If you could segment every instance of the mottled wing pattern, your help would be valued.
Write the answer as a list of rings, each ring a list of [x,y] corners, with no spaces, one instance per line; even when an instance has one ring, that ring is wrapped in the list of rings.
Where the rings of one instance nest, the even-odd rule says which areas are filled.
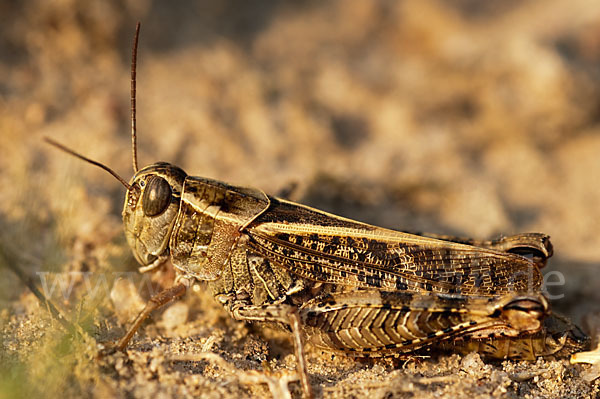
[[[541,282],[541,274],[533,262],[522,256],[495,250],[428,238],[381,228],[330,215],[320,211],[282,200],[271,199],[271,207],[248,228],[251,249],[301,277],[317,281],[365,288],[489,296],[494,296],[517,291],[522,292],[539,289]]]
[[[525,256],[529,258],[540,268],[544,267],[548,258],[553,255],[553,247],[550,238],[547,234],[539,233],[521,233],[509,236],[503,236],[497,239],[491,240],[483,240],[422,232],[409,232],[415,235],[474,246],[486,248]]]

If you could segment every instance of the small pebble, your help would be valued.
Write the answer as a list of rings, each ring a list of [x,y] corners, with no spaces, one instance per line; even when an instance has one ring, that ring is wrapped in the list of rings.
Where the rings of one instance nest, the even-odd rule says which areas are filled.
[[[173,330],[177,327],[186,323],[188,318],[189,309],[187,304],[180,302],[176,302],[165,310],[162,316],[162,323],[164,327],[168,330]]]

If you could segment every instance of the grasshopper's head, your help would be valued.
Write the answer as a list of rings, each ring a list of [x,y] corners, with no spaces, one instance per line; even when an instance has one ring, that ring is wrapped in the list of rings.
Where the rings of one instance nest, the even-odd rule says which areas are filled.
[[[126,238],[138,262],[143,265],[151,265],[159,256],[167,253],[169,240],[179,208],[184,181],[187,175],[182,169],[168,163],[160,162],[146,167],[137,172],[129,183],[130,187],[127,192],[122,213]]]
[[[167,254],[169,240],[179,209],[183,187],[187,174],[181,169],[173,165],[163,162],[156,163],[137,171],[129,183],[108,167],[98,162],[92,160],[46,137],[47,142],[60,149],[85,161],[100,167],[114,176],[127,190],[122,215],[124,223],[125,235],[137,261],[144,266],[152,264],[159,256]]]

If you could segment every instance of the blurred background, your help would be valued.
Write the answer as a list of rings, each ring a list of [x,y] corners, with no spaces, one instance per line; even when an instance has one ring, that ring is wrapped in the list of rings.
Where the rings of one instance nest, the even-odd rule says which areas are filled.
[[[1,0],[0,5],[0,241],[5,257],[31,274],[42,271],[136,269],[123,237],[120,215],[124,193],[122,186],[107,174],[44,145],[41,137],[49,136],[113,168],[127,180],[131,175],[129,98],[131,43],[137,20],[142,23],[138,61],[138,139],[141,166],[161,159],[179,165],[188,173],[261,188],[272,194],[291,190],[290,199],[352,218],[390,228],[488,238],[530,230],[550,234],[556,251],[546,270],[562,272],[566,285],[553,286],[554,307],[591,331],[597,323],[600,304],[600,6],[595,0],[451,1],[197,1],[109,0],[98,2],[67,0]],[[3,270],[0,288],[4,324],[26,316],[28,308],[36,303],[11,273]],[[21,331],[18,322],[7,331]]]

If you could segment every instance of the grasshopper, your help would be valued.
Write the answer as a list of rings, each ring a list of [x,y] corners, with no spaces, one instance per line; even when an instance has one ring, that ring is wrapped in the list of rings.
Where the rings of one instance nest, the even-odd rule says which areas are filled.
[[[125,235],[142,272],[152,271],[171,261],[177,276],[173,286],[151,298],[126,334],[115,346],[124,349],[144,320],[152,311],[181,296],[197,281],[206,282],[217,300],[235,320],[277,324],[292,333],[302,387],[307,396],[311,396],[304,351],[306,340],[318,348],[358,356],[396,355],[438,345],[466,349],[484,350],[474,344],[498,336],[510,343],[537,339],[549,310],[548,301],[539,293],[542,280],[540,270],[553,252],[548,235],[537,233],[518,234],[493,241],[481,241],[444,236],[414,234],[382,228],[331,214],[267,194],[263,190],[235,186],[208,178],[191,176],[175,165],[160,162],[138,169],[135,103],[135,77],[139,23],[133,44],[131,90],[133,177],[127,182],[106,166],[83,156],[50,139],[45,140],[62,150],[108,171],[126,187],[123,215]],[[488,349],[487,355],[510,358],[510,352]]]

